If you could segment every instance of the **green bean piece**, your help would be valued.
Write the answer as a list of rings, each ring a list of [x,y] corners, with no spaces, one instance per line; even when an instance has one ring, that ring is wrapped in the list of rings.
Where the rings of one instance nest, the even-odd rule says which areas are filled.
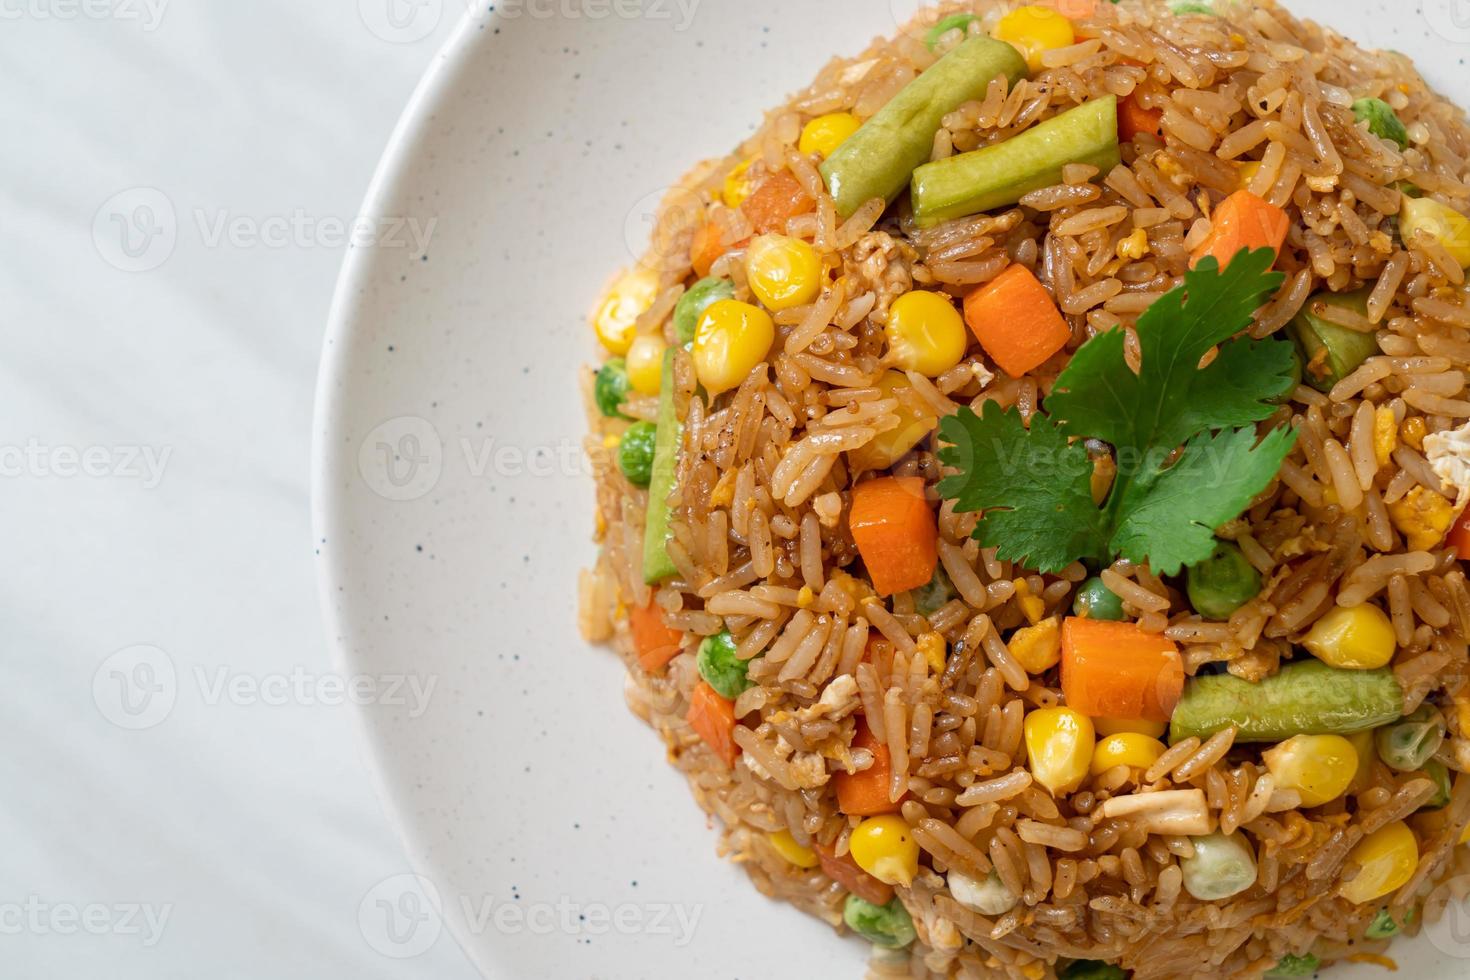
[[[1195,735],[1203,739],[1232,726],[1238,727],[1237,742],[1279,742],[1298,734],[1349,734],[1397,721],[1403,713],[1403,692],[1391,670],[1351,670],[1334,668],[1313,658],[1285,664],[1276,675],[1255,683],[1227,674],[1200,676],[1189,679],[1172,718],[1170,737],[1174,743]]]
[[[1061,183],[1063,167],[1069,164],[1089,164],[1106,174],[1121,162],[1117,124],[1117,98],[1110,95],[1078,105],[1005,141],[920,166],[913,173],[912,198],[916,223],[923,229],[945,221],[1016,204],[1026,193]]]
[[[605,417],[626,417],[620,410],[630,385],[627,373],[625,358],[615,357],[606,361],[596,376],[594,388],[594,399],[600,413]]]
[[[1353,101],[1351,109],[1358,122],[1367,122],[1369,131],[1376,136],[1394,142],[1401,148],[1406,148],[1409,143],[1409,137],[1405,126],[1388,103],[1378,98],[1364,98]]]
[[[1218,901],[1238,895],[1254,885],[1258,877],[1258,870],[1253,850],[1243,833],[1228,834],[1216,833],[1191,838],[1194,856],[1180,859],[1184,890],[1201,901]]]
[[[1074,598],[1073,609],[1074,614],[1080,617],[1098,620],[1116,621],[1124,619],[1123,601],[1105,585],[1100,577],[1094,576],[1085,580],[1079,588]]]
[[[899,949],[909,946],[916,937],[916,932],[910,915],[897,896],[884,905],[875,905],[850,893],[844,908],[844,920],[847,925],[874,945],[891,949]]]
[[[1175,16],[1180,16],[1193,14],[1197,15],[1216,16],[1216,12],[1211,4],[1195,0],[1176,0],[1168,5],[1170,10]]]
[[[1441,809],[1449,804],[1452,795],[1453,781],[1448,768],[1436,759],[1430,759],[1423,767],[1424,775],[1434,783],[1436,790],[1435,795],[1428,800],[1419,810],[1424,811]]]
[[[935,135],[945,116],[967,102],[984,98],[991,81],[1003,75],[1011,86],[1029,74],[1023,57],[1009,44],[981,35],[967,38],[899,92],[820,166],[840,217],[847,218],[870,199],[881,198],[891,203],[907,186],[916,168],[930,159]]]
[[[643,566],[644,579],[647,584],[655,584],[673,576],[677,570],[667,551],[667,542],[671,534],[670,523],[671,514],[668,499],[675,486],[678,456],[682,442],[683,427],[677,413],[673,365],[675,350],[671,348],[665,351],[662,368],[655,452],[650,481],[645,527]]]
[[[950,31],[957,30],[966,31],[971,23],[981,19],[975,14],[954,14],[942,19],[927,32],[925,39],[927,47],[931,51],[935,50],[940,40]]]
[[[645,420],[632,424],[623,436],[619,446],[618,459],[621,470],[630,483],[640,488],[647,488],[651,478],[656,447],[657,427]]]
[[[955,598],[957,594],[952,583],[944,569],[943,564],[936,565],[934,574],[929,583],[914,590],[912,594],[916,610],[920,615],[928,616]]]
[[[1411,907],[1403,910],[1403,921],[1402,925],[1394,919],[1388,908],[1379,910],[1374,919],[1365,932],[1364,937],[1369,940],[1382,940],[1391,938],[1399,933],[1403,927],[1409,925],[1414,917],[1414,911]]]
[[[1309,385],[1326,393],[1343,378],[1354,371],[1369,357],[1379,352],[1374,332],[1358,332],[1328,321],[1313,311],[1322,304],[1347,308],[1359,314],[1366,314],[1366,302],[1371,289],[1365,289],[1347,293],[1324,292],[1313,295],[1289,326],[1288,331],[1296,343],[1304,363],[1304,377]]]
[[[1411,714],[1381,728],[1375,734],[1375,742],[1380,759],[1391,768],[1405,772],[1422,770],[1443,744],[1447,733],[1447,724],[1441,712],[1431,705],[1424,704]]]
[[[1303,365],[1299,348],[1293,344],[1291,350],[1291,372],[1292,384],[1286,391],[1268,400],[1269,404],[1284,405],[1291,401],[1294,391],[1303,381]]]
[[[1268,978],[1284,978],[1309,977],[1315,974],[1321,967],[1320,958],[1313,954],[1309,953],[1300,956],[1294,955],[1288,955],[1282,958],[1271,971],[1264,975]]]
[[[696,663],[701,677],[721,696],[732,701],[751,686],[747,676],[749,663],[737,657],[738,644],[727,630],[704,639],[699,646]]]
[[[685,292],[676,305],[673,315],[673,325],[680,344],[688,345],[693,342],[699,321],[710,306],[719,301],[734,298],[735,288],[732,280],[716,277],[707,277],[698,281]]]
[[[1211,557],[1187,569],[1187,592],[1191,603],[1196,612],[1208,619],[1223,621],[1259,593],[1261,586],[1261,575],[1248,561],[1239,547],[1232,542],[1219,540]]]
[[[1101,961],[1089,960],[1078,960],[1069,965],[1059,975],[1060,980],[1127,980],[1129,974],[1118,966]]]

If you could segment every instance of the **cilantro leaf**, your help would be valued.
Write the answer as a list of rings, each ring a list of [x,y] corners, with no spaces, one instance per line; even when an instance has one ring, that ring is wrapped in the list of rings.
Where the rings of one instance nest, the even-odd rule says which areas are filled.
[[[1284,275],[1268,271],[1275,259],[1274,250],[1262,249],[1237,254],[1222,273],[1212,258],[1186,274],[1184,286],[1166,293],[1141,316],[1136,324],[1141,364],[1137,375],[1126,364],[1122,329],[1102,334],[1083,345],[1060,376],[1045,406],[1067,435],[1097,438],[1116,446],[1174,448],[1206,429],[1251,423],[1268,417],[1273,408],[1264,402],[1291,389],[1291,345],[1280,341],[1228,343],[1205,369],[1197,369],[1205,354],[1251,325],[1253,312],[1284,282]]]
[[[1215,546],[1214,529],[1237,517],[1278,472],[1294,443],[1294,434],[1290,429],[1274,428],[1258,443],[1253,427],[1198,434],[1186,444],[1179,458],[1150,481],[1129,483],[1117,507],[1121,518],[1109,541],[1112,550],[1133,562],[1148,562],[1154,573],[1170,575],[1208,555]]]
[[[1093,463],[1081,443],[1070,443],[1047,417],[1033,414],[1029,432],[1017,411],[986,402],[979,416],[967,408],[941,422],[940,438],[948,444],[938,451],[941,462],[960,471],[939,482],[940,495],[955,500],[961,511],[985,511],[974,535],[987,547],[997,547],[1000,559],[1020,561],[1030,567],[1052,569],[1064,568],[1081,555],[1099,554],[1106,543],[1101,514],[1090,493]]]

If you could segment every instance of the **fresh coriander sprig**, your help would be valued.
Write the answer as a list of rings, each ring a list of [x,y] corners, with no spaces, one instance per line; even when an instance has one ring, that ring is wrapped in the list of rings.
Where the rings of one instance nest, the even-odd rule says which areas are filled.
[[[1233,338],[1252,323],[1252,315],[1285,279],[1271,270],[1276,252],[1262,249],[1237,254],[1223,272],[1212,258],[1186,274],[1184,284],[1157,300],[1137,321],[1140,369],[1135,373],[1127,364],[1121,327],[1092,338],[1077,351],[1028,428],[1017,411],[986,403],[978,415],[966,407],[940,424],[941,463],[957,471],[939,482],[940,495],[956,501],[957,510],[983,512],[974,536],[1000,557],[1053,573],[1082,558],[1106,563],[1118,555],[1170,575],[1211,555],[1215,528],[1239,515],[1276,475],[1295,442],[1295,431],[1277,427],[1258,440],[1255,425],[1275,411],[1271,402],[1294,385],[1290,343]],[[1090,493],[1093,464],[1082,440],[1095,438],[1111,445],[1118,472],[1101,508]]]

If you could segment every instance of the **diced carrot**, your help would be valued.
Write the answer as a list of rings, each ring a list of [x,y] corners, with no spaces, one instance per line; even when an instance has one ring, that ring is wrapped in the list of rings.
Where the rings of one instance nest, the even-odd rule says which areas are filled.
[[[733,702],[720,696],[708,683],[701,681],[694,690],[686,719],[691,726],[727,766],[732,767],[741,750],[733,737],[736,720]]]
[[[1039,366],[1065,347],[1071,337],[1071,331],[1051,296],[1032,272],[1025,265],[1013,264],[991,281],[978,287],[966,296],[964,306],[966,322],[988,355],[1010,376],[1018,378]]]
[[[1121,142],[1132,142],[1139,134],[1146,133],[1157,136],[1161,135],[1162,110],[1145,108],[1138,99],[1136,91],[1118,104],[1119,137]]]
[[[893,887],[877,879],[860,868],[850,855],[837,856],[834,849],[814,841],[812,847],[818,856],[821,868],[825,874],[857,897],[875,905],[886,905],[895,896]]]
[[[1462,560],[1470,560],[1470,507],[1467,507],[1459,516],[1452,526],[1446,538],[1445,544],[1456,549],[1458,557]]]
[[[1159,634],[1147,633],[1132,623],[1069,617],[1062,626],[1061,682],[1067,706],[1087,716],[1168,722],[1182,693],[1185,675],[1177,644]]]
[[[714,263],[728,250],[722,240],[722,235],[718,226],[711,221],[700,226],[695,232],[691,244],[691,261],[694,271],[702,278],[708,276]]]
[[[767,177],[741,205],[741,209],[759,234],[786,233],[789,218],[815,210],[816,203],[808,194],[797,178],[788,171],[782,171]]]
[[[846,815],[869,816],[899,812],[906,790],[897,802],[890,800],[890,785],[892,772],[889,749],[874,736],[864,721],[859,720],[852,744],[854,748],[866,749],[874,755],[874,761],[871,767],[854,774],[839,771],[833,777],[839,810]]]
[[[888,477],[868,481],[857,486],[852,493],[849,528],[877,594],[886,596],[916,588],[931,581],[938,560],[936,518],[925,497],[925,481],[919,477]]]
[[[639,663],[647,671],[659,670],[680,653],[684,634],[665,625],[661,609],[651,600],[647,606],[631,610],[629,615],[632,635]]]
[[[1192,256],[1191,267],[1196,267],[1206,256],[1214,256],[1223,270],[1240,250],[1268,247],[1278,253],[1285,240],[1291,220],[1284,210],[1245,190],[1239,190],[1229,196],[1216,207],[1212,216],[1212,229],[1208,237]]]

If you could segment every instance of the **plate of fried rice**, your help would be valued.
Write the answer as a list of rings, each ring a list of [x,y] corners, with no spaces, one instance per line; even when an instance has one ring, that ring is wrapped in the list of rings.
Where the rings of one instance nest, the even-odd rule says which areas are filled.
[[[1457,103],[1467,33],[1449,10],[1349,9],[1254,0],[969,0],[936,4],[756,4],[662,20],[473,13],[410,109],[369,203],[373,214],[435,214],[439,236],[425,255],[359,252],[345,270],[322,380],[317,502],[327,605],[343,662],[356,673],[427,672],[444,687],[427,711],[372,704],[362,718],[421,890],[486,975],[1128,978],[1360,976],[1403,966],[1427,977],[1462,976],[1470,959],[1470,587],[1460,556],[1470,557],[1470,121]]]

